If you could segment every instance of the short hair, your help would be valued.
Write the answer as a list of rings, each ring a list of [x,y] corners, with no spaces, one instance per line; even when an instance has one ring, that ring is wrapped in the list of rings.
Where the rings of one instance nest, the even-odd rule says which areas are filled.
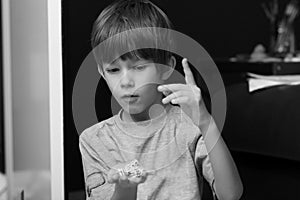
[[[91,44],[97,63],[101,66],[105,63],[110,63],[119,57],[123,60],[135,58],[142,59],[151,60],[156,63],[167,64],[172,54],[168,49],[170,49],[173,42],[170,32],[166,32],[156,31],[155,28],[162,28],[168,30],[173,29],[173,25],[164,12],[158,7],[148,0],[119,0],[106,7],[100,14],[94,23],[91,36]],[[145,48],[135,49],[138,44],[138,38],[143,40],[141,42],[148,41],[152,48]],[[105,46],[97,49],[98,45],[112,37],[114,38],[105,44]],[[129,49],[131,48],[134,50],[122,54],[122,49]],[[130,30],[135,30],[134,35],[130,34]],[[149,30],[141,29],[138,32],[139,28],[149,28]],[[161,45],[165,48],[156,48]],[[126,34],[119,35],[123,32]]]

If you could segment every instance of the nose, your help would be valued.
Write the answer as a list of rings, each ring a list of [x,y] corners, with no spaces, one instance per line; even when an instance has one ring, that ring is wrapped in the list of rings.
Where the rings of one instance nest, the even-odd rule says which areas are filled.
[[[124,70],[124,72],[121,78],[120,82],[121,88],[129,88],[134,87],[134,81],[132,76],[130,72],[131,71]]]

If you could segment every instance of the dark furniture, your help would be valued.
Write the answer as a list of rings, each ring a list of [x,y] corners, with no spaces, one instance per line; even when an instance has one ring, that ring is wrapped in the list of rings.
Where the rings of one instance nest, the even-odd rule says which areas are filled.
[[[232,62],[224,60],[215,61],[222,75],[226,87],[227,103],[227,108],[226,119],[222,133],[223,138],[231,151],[240,173],[244,186],[244,193],[242,199],[300,199],[300,192],[298,188],[300,184],[300,85],[290,86],[277,86],[248,93],[247,72],[269,75],[300,74],[300,63],[260,63],[238,62]]]
[[[300,149],[298,146],[300,143],[300,85],[290,86],[277,86],[256,91],[249,93],[248,91],[247,72],[257,73],[267,75],[282,74],[300,74],[300,63],[256,63],[223,61],[223,62],[216,63],[220,70],[226,87],[227,103],[227,112],[225,124],[223,131],[223,135],[232,149],[242,151],[256,153],[300,161]]]

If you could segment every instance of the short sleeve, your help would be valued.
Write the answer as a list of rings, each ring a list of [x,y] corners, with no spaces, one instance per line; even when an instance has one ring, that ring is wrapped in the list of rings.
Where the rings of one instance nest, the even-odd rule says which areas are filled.
[[[104,162],[98,155],[94,149],[89,143],[88,140],[84,139],[80,135],[79,146],[82,158],[83,167],[85,183],[86,199],[89,200],[94,200],[98,199],[105,200],[111,199],[112,196],[114,191],[114,185],[107,182],[107,174],[109,169],[108,167]]]
[[[203,136],[201,136],[198,140],[197,142],[195,154],[195,160],[196,166],[198,173],[202,174],[209,184],[212,190],[212,192],[214,196],[215,199],[216,195],[214,187],[214,175],[211,163],[209,159],[209,157],[203,138]]]

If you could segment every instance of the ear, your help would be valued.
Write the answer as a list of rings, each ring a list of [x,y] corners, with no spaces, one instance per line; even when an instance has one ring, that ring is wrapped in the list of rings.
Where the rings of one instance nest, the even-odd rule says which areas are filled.
[[[171,56],[170,61],[169,59],[168,67],[164,67],[164,69],[167,69],[162,71],[162,80],[166,80],[170,77],[174,70],[176,65],[176,60],[174,56]]]

